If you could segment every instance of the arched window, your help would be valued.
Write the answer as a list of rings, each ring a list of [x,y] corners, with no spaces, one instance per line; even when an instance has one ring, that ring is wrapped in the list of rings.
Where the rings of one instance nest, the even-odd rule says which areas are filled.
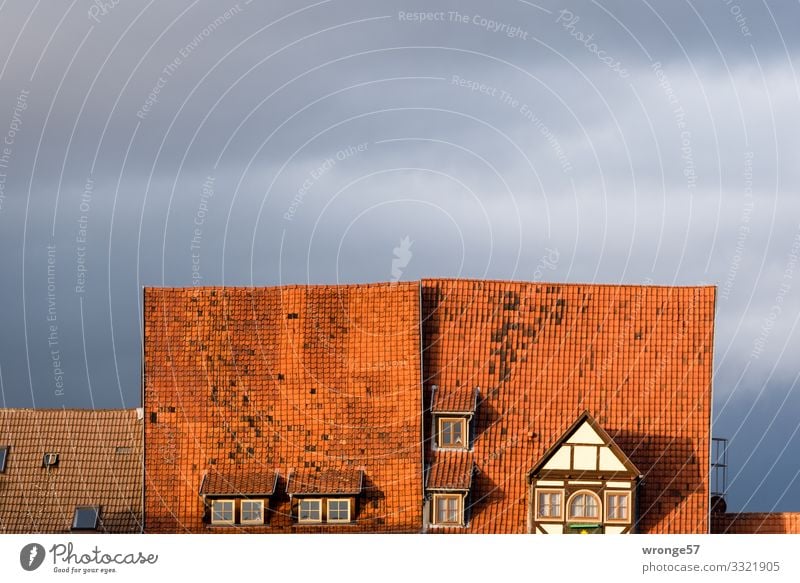
[[[568,518],[572,520],[584,520],[589,519],[596,520],[600,520],[600,500],[597,495],[589,491],[584,490],[573,494],[569,501],[568,510]]]

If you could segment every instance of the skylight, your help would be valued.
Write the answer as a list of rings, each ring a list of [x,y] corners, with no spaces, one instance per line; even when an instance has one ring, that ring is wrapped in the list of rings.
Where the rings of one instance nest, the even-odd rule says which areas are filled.
[[[100,509],[98,506],[86,506],[84,507],[76,507],[74,514],[72,526],[72,530],[96,530],[98,526]]]
[[[45,453],[43,459],[42,466],[48,468],[57,466],[59,462],[59,454],[51,452],[49,453]]]

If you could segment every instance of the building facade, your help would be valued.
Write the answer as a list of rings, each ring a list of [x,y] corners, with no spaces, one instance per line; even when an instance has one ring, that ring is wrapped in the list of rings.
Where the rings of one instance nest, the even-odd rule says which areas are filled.
[[[498,533],[531,534],[722,533],[799,533],[800,513],[724,513],[724,504],[711,509],[709,465],[715,288],[533,283],[432,279],[409,283],[259,288],[145,288],[142,410],[98,411],[0,409],[0,533],[133,532],[168,533]]]
[[[418,283],[262,288],[146,289],[143,402],[145,410],[145,531],[150,532],[417,532],[528,533],[565,532],[703,533],[709,531],[709,445],[714,307],[714,287],[658,287],[525,283],[458,280],[424,280]],[[570,430],[590,442],[572,444]],[[576,456],[563,465],[567,448]]]
[[[142,531],[142,505],[143,461],[142,451],[143,413],[142,409],[122,410],[56,410],[0,409],[0,533],[64,533],[73,532],[136,533]]]

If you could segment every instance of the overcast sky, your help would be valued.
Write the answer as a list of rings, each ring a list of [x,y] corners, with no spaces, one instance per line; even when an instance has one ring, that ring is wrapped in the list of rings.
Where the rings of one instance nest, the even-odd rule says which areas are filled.
[[[407,280],[436,276],[579,282],[717,285],[713,433],[730,441],[729,508],[756,510],[800,510],[800,390],[798,382],[800,295],[800,137],[798,63],[799,2],[704,1],[498,2],[210,1],[59,3],[4,0],[0,4],[0,377],[2,404],[15,407],[131,407],[140,405],[141,286],[259,285]]]

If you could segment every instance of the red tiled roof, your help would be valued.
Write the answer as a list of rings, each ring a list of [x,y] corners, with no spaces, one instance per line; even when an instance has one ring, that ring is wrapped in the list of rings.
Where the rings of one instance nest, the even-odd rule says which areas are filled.
[[[365,469],[365,484],[356,524],[339,527],[324,524],[323,530],[415,532],[421,531],[422,469],[421,443],[422,417],[419,283],[337,286],[292,286],[273,288],[146,288],[144,300],[144,387],[146,462],[146,532],[205,532],[204,510],[198,489],[203,472],[210,468],[224,475],[233,472],[279,472],[284,479],[292,470],[309,471],[326,468]],[[279,483],[268,527],[248,527],[249,531],[296,532],[289,501]]]
[[[796,512],[780,513],[711,513],[711,532],[715,534],[800,534],[800,513]]]
[[[525,474],[585,409],[589,411],[645,476],[639,499],[641,533],[708,533],[709,492],[708,488],[712,358],[715,288],[533,283],[431,279],[422,281],[425,402],[429,408],[431,385],[481,387],[481,400],[475,416],[474,460],[480,471],[473,480],[472,499],[477,501],[469,526],[458,532],[526,533],[528,491]],[[426,444],[431,442],[432,426],[426,420]],[[430,447],[425,457],[432,459]]]
[[[5,471],[0,474],[0,533],[65,533],[70,531],[76,506],[101,506],[99,532],[133,533],[141,531],[142,510],[142,422],[135,410],[66,410],[0,409],[0,447],[10,446]],[[44,453],[58,453],[58,464],[50,468],[43,467]]]
[[[329,470],[317,472],[292,472],[288,478],[286,492],[291,495],[316,494],[356,495],[362,493],[363,483],[363,470]]]
[[[270,496],[274,494],[278,477],[278,473],[248,472],[243,473],[239,472],[224,475],[214,472],[209,472],[203,479],[200,491],[200,495],[217,496],[227,495],[238,496],[263,495]]]
[[[479,391],[477,388],[467,387],[453,387],[447,388],[437,387],[433,392],[431,409],[433,413],[458,413],[471,414],[475,412]]]
[[[464,452],[449,451],[438,454],[430,468],[426,486],[428,490],[470,490],[474,471],[474,466],[471,454]]]

